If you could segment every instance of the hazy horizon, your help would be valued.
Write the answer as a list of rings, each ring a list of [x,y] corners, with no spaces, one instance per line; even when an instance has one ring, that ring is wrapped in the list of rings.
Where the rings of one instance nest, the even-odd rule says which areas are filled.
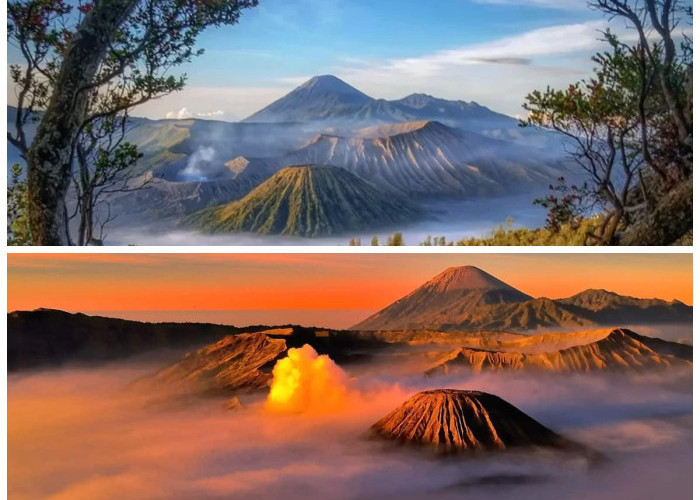
[[[409,293],[451,266],[473,265],[533,297],[564,298],[589,289],[605,289],[623,295],[681,301],[692,306],[692,256],[683,254],[375,254],[12,254],[8,256],[8,310],[30,310],[42,307],[66,310],[114,311],[207,310],[380,310]]]

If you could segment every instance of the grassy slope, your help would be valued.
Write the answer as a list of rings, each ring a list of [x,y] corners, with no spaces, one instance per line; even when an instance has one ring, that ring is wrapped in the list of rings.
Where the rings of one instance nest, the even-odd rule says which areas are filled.
[[[283,169],[243,198],[234,202],[198,212],[185,220],[185,224],[213,232],[249,232],[314,237],[389,225],[417,218],[421,212],[409,202],[386,196],[346,170],[334,167],[310,166],[296,166]]]

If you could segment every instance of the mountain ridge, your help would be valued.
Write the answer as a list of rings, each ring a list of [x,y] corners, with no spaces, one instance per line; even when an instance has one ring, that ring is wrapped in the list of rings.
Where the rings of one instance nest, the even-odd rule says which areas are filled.
[[[483,121],[499,127],[517,125],[516,119],[493,111],[476,103],[459,100],[452,101],[423,94],[415,93],[395,100],[375,99],[355,88],[333,75],[319,75],[311,78],[284,95],[241,121],[245,123],[256,123],[305,122],[331,120],[353,122],[379,123],[441,118],[455,122]]]
[[[185,219],[184,224],[208,231],[219,232],[232,232],[239,231],[309,237],[345,233],[375,227],[384,226],[416,219],[421,216],[421,211],[410,202],[385,196],[369,184],[342,168],[316,165],[297,165],[284,168],[239,200],[198,212]]]
[[[434,120],[420,120],[407,122],[378,125],[357,129],[351,134],[342,135],[324,132],[315,135],[301,147],[285,155],[282,160],[289,164],[321,164],[341,166],[383,191],[430,197],[494,196],[526,192],[545,185],[562,174],[562,167],[533,150],[475,133],[454,128]]]
[[[607,330],[605,336],[587,338],[574,333],[557,335],[566,336],[581,337],[582,342],[559,349],[533,352],[525,352],[512,349],[505,351],[465,347],[454,350],[426,371],[426,375],[446,374],[451,373],[456,369],[466,368],[475,373],[486,371],[523,370],[557,372],[583,372],[607,370],[639,370],[692,364],[692,347],[643,336],[627,329],[616,328]],[[526,341],[520,342],[516,341],[509,344],[527,345]]]
[[[507,331],[525,331],[541,329],[587,327],[595,325],[652,323],[687,322],[692,321],[692,308],[679,301],[666,301],[659,299],[639,299],[607,292],[603,294],[589,290],[564,299],[534,298],[511,287],[500,290],[458,290],[445,293],[433,287],[433,283],[440,280],[445,271],[352,327],[359,330],[398,330],[429,329],[447,331],[474,331],[478,330]],[[604,297],[606,301],[590,301],[590,297]],[[450,268],[450,273],[459,268]]]

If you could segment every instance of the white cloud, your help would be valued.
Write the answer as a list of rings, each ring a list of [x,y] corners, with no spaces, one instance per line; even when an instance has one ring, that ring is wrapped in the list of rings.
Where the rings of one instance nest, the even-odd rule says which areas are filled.
[[[390,60],[379,67],[357,69],[358,74],[363,71],[384,71],[402,74],[408,77],[431,75],[437,74],[449,66],[457,66],[494,63],[505,64],[528,64],[534,57],[554,56],[589,51],[600,45],[600,33],[605,27],[605,21],[583,23],[542,28],[487,43],[476,44],[454,49],[440,51],[426,56]]]
[[[495,110],[513,115],[519,113],[525,95],[532,90],[552,86],[564,86],[585,76],[591,69],[590,55],[605,45],[600,40],[602,31],[608,23],[601,21],[546,27],[484,43],[474,44],[412,57],[383,60],[369,59],[343,60],[339,66],[323,69],[321,73],[332,73],[371,96],[392,99],[400,98],[413,92],[423,92],[450,99],[474,100]],[[237,87],[223,88],[187,87],[181,92],[139,107],[139,114],[161,117],[171,110],[187,106],[195,101],[200,108],[222,110],[218,117],[229,120],[240,119],[271,103],[313,75],[309,74],[277,78],[275,87]]]
[[[177,111],[171,111],[166,113],[165,117],[168,119],[187,119],[192,117],[192,114],[185,106]]]
[[[170,119],[187,119],[195,117],[202,118],[210,118],[223,117],[225,113],[223,110],[219,110],[208,112],[198,112],[194,113],[190,111],[187,107],[183,107],[177,111],[170,111],[165,114],[165,118]]]
[[[278,87],[220,87],[186,86],[183,90],[146,103],[135,108],[132,114],[138,116],[144,116],[155,119],[166,118],[177,118],[179,113],[183,118],[205,118],[234,121],[244,118],[287,93],[290,89],[286,85]],[[194,106],[201,111],[193,111]]]

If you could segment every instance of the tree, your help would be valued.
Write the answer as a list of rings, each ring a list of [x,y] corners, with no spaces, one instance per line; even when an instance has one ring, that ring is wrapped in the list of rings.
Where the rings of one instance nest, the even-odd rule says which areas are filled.
[[[76,144],[76,165],[72,178],[76,199],[75,212],[68,218],[79,217],[77,240],[77,245],[102,245],[105,226],[116,217],[110,210],[109,196],[115,193],[129,191],[142,188],[148,183],[150,177],[135,177],[137,161],[142,157],[134,144],[125,141],[128,116],[126,112],[94,121],[85,128]]]
[[[679,61],[674,32],[684,16],[692,19],[692,6],[678,0],[592,0],[590,5],[613,18],[620,17],[629,22],[637,33],[640,62],[645,62],[651,77],[650,83],[659,82],[666,107],[674,123],[677,142],[681,145],[692,132],[692,115],[688,115],[688,109],[685,105],[683,93],[684,81],[688,74],[692,75],[692,39],[685,37],[685,43],[691,45],[684,48],[690,51],[691,64],[686,73],[679,75],[678,70]],[[652,31],[660,38],[660,42],[650,41]]]
[[[10,72],[17,89],[17,111],[14,134],[8,133],[8,139],[20,152],[27,165],[29,216],[33,243],[41,245],[67,244],[69,240],[65,199],[75,167],[78,143],[85,139],[84,132],[103,118],[123,116],[137,105],[183,88],[186,77],[170,75],[172,69],[203,53],[194,47],[198,36],[206,27],[237,24],[242,9],[257,5],[257,0],[109,0],[79,1],[75,7],[60,0],[24,0],[8,2],[8,42],[17,47],[24,60],[24,65],[12,65]],[[34,138],[29,144],[26,126],[31,120],[39,123]]]
[[[379,239],[376,235],[371,238],[371,241],[370,245],[373,246],[379,246]]]
[[[564,90],[548,89],[529,93],[523,106],[529,113],[525,123],[561,133],[567,138],[567,150],[574,161],[587,175],[588,182],[582,186],[567,186],[564,180],[552,188],[555,194],[536,201],[549,209],[548,226],[555,231],[560,223],[570,223],[572,219],[589,209],[596,207],[604,214],[596,231],[590,235],[595,243],[609,244],[618,242],[622,231],[654,211],[661,199],[669,192],[692,175],[692,106],[692,94],[686,82],[692,71],[692,41],[685,40],[681,55],[676,49],[672,34],[686,10],[677,0],[596,0],[590,4],[609,16],[622,16],[637,30],[638,40],[632,44],[624,43],[608,30],[603,34],[611,49],[594,55],[596,69],[592,78],[573,84]],[[654,29],[661,40],[653,42],[647,33]]]
[[[11,179],[7,189],[7,244],[23,246],[31,244],[31,232],[29,226],[27,204],[28,206],[26,180],[21,179],[22,173],[22,167],[18,164],[13,164],[11,171]]]
[[[401,232],[397,232],[392,235],[390,235],[387,239],[386,245],[389,246],[403,246],[405,245],[403,237]]]

